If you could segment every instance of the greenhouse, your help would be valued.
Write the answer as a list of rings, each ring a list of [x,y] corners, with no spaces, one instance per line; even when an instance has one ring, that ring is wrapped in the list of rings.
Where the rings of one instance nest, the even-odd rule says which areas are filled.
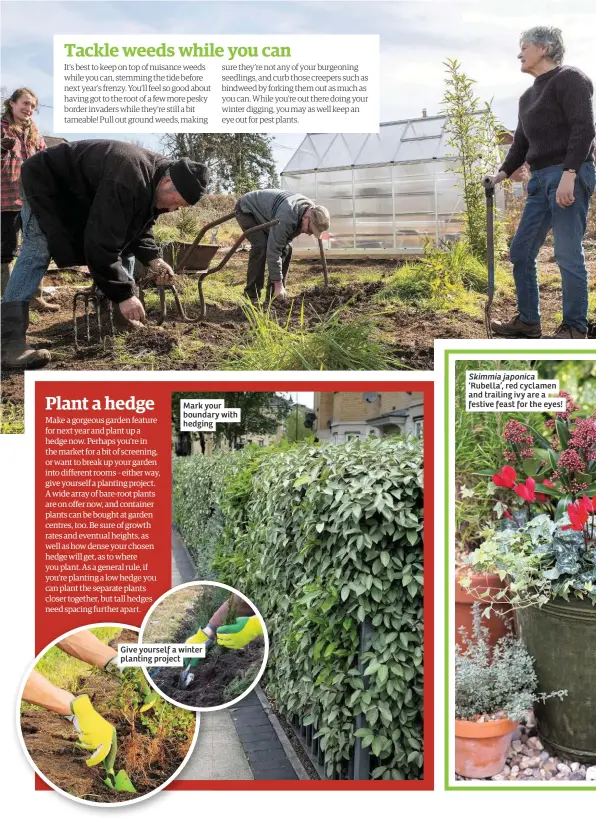
[[[458,238],[461,228],[462,197],[454,171],[455,159],[447,143],[445,116],[424,117],[380,124],[378,133],[362,134],[307,134],[281,174],[282,188],[302,193],[328,208],[331,216],[331,229],[323,241],[328,255],[346,256],[367,255],[391,256],[421,253],[428,239],[437,244]],[[315,247],[311,237],[301,236],[294,243],[294,249],[305,255]]]

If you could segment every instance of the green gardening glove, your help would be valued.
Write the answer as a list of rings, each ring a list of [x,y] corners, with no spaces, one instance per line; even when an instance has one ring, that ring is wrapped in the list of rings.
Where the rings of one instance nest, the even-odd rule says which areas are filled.
[[[246,616],[237,618],[234,624],[219,627],[217,630],[217,644],[230,649],[241,649],[258,637],[263,635],[263,629],[259,618],[255,615],[250,617]]]
[[[116,735],[115,728],[96,711],[87,695],[81,695],[73,700],[70,705],[72,713],[71,721],[79,736],[78,742],[81,747],[95,752],[86,761],[87,766],[96,766],[106,759],[115,745]]]
[[[158,693],[150,688],[142,673],[139,667],[140,679],[135,674],[135,682],[139,690],[139,693],[143,699],[143,704],[140,709],[141,714],[142,713],[154,707],[156,703],[160,698]],[[113,657],[104,667],[105,671],[121,679],[123,670],[127,668],[127,666],[120,667],[117,662],[117,658]]]

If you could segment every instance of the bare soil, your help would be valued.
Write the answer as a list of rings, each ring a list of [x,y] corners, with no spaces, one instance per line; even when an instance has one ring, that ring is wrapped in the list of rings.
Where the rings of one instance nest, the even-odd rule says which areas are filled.
[[[180,668],[163,668],[152,678],[154,685],[163,693],[178,703],[198,708],[206,708],[225,704],[235,698],[238,694],[231,697],[224,693],[227,686],[251,670],[257,671],[262,664],[264,652],[264,641],[261,636],[240,650],[224,649],[216,645],[211,646],[207,651],[205,658],[200,659],[194,670],[195,678],[187,689],[179,688]],[[196,615],[192,610],[181,622],[172,639],[173,642],[184,643],[189,634],[196,632]],[[251,682],[247,682],[247,689]]]
[[[137,794],[113,791],[102,782],[106,775],[104,765],[89,767],[85,764],[90,752],[78,747],[72,725],[62,717],[47,711],[30,710],[22,712],[21,727],[26,748],[39,770],[56,786],[66,793],[88,801],[105,803],[130,801],[157,788],[175,772],[187,755],[192,737],[186,742],[176,738],[154,738],[138,718],[131,723],[127,720],[122,711],[113,705],[119,686],[118,679],[99,671],[81,680],[77,694],[88,694],[95,708],[116,728],[118,736],[118,750],[114,771],[126,770],[136,789]],[[137,642],[138,636],[135,632],[126,630],[109,644],[116,646],[120,642]]]
[[[29,340],[32,345],[51,348],[52,361],[47,370],[140,370],[155,369],[190,370],[225,369],[225,361],[230,351],[244,336],[247,330],[247,321],[241,309],[222,298],[217,287],[223,285],[241,291],[246,271],[246,254],[240,251],[222,271],[206,280],[207,320],[188,325],[177,321],[172,308],[162,327],[155,326],[156,308],[148,309],[149,326],[142,332],[125,336],[116,350],[110,338],[101,346],[75,353],[73,346],[72,317],[72,296],[76,289],[90,280],[73,281],[71,274],[67,282],[59,271],[48,275],[44,283],[57,286],[56,299],[62,308],[58,314],[35,313],[30,327]],[[320,264],[303,260],[292,263],[287,289],[294,305],[275,305],[273,311],[281,322],[289,321],[295,327],[300,321],[301,306],[304,306],[304,321],[307,327],[315,326],[326,314],[343,306],[345,321],[374,314],[383,339],[394,353],[396,368],[433,369],[433,345],[435,339],[465,339],[486,338],[481,310],[477,318],[457,309],[439,313],[413,305],[399,309],[371,301],[397,267],[392,260],[329,261],[329,276],[341,275],[342,283],[323,288]],[[561,289],[557,266],[552,259],[552,250],[544,247],[540,261],[540,293],[545,335],[556,328],[561,311]],[[23,399],[23,373],[5,372],[2,376],[2,400],[21,404]],[[512,292],[496,293],[492,314],[494,319],[510,318],[516,308]],[[195,282],[184,299],[188,315],[197,315]],[[596,249],[587,253],[591,288],[596,288]],[[478,306],[484,305],[484,296],[478,295]]]

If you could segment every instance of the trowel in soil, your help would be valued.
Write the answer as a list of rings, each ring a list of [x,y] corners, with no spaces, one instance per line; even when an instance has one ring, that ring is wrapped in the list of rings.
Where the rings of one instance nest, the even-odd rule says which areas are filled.
[[[178,688],[187,689],[191,685],[195,677],[195,670],[199,662],[199,658],[194,658],[189,660],[187,665],[185,665],[180,673],[178,683]]]
[[[196,669],[201,658],[199,657],[193,657],[195,658],[188,659],[184,661],[184,666],[179,675],[178,682],[178,687],[182,689],[186,689],[190,687],[196,675]],[[213,638],[208,638],[203,643],[205,646],[205,652],[213,643]]]
[[[488,279],[487,300],[485,306],[485,323],[487,338],[492,339],[491,318],[491,310],[494,296],[495,274],[494,247],[494,200],[495,188],[491,177],[487,176],[483,181],[486,198],[487,228],[487,265]]]
[[[122,769],[115,775],[114,767],[117,751],[117,734],[114,728],[112,744],[108,755],[103,762],[107,775],[103,782],[111,789],[121,792],[128,792],[135,793],[137,792],[126,772]]]

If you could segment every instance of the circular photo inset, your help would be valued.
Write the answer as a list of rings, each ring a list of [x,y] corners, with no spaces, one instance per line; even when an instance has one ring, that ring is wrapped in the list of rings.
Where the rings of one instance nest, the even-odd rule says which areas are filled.
[[[75,800],[105,806],[138,801],[160,791],[181,771],[194,747],[198,731],[199,716],[166,701],[148,684],[141,667],[118,665],[118,644],[137,643],[139,639],[138,629],[119,624],[105,623],[74,630],[57,639],[40,653],[24,679],[18,703],[17,718],[22,745],[35,770],[50,787]]]
[[[269,646],[265,623],[255,606],[240,592],[221,583],[210,581],[197,581],[178,586],[158,599],[148,611],[141,628],[141,640],[142,644],[193,644],[206,646],[204,657],[185,658],[182,666],[144,668],[147,678],[160,694],[172,703],[193,710],[216,710],[230,706],[246,696],[257,684],[265,669]]]

